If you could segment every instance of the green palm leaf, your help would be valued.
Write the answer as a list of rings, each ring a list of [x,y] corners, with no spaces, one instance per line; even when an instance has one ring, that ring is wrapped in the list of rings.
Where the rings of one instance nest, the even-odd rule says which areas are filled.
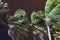
[[[51,21],[53,26],[51,27],[53,28],[51,28],[53,32],[56,32],[60,31],[59,29],[60,27],[60,0],[47,0],[45,7],[45,14],[47,18],[46,22],[48,19],[48,24],[50,20]],[[55,34],[57,37],[57,34],[58,33],[53,33],[53,36]],[[53,31],[53,30],[54,30],[55,31]]]
[[[11,28],[9,30],[10,30],[9,35],[12,37],[12,39],[15,39],[15,37],[10,35],[16,35],[16,37],[17,39],[16,40],[19,40],[19,38],[21,38],[21,40],[23,40],[25,36],[27,37],[28,36],[28,28],[30,27],[28,26],[29,24],[28,18],[27,19],[26,12],[23,10],[22,9],[17,9],[17,11],[15,12],[15,14],[9,18],[9,27]],[[15,33],[12,33],[12,31],[15,32]],[[19,34],[17,35],[17,34]],[[19,35],[19,37],[18,36]],[[15,34],[16,33],[16,34]]]

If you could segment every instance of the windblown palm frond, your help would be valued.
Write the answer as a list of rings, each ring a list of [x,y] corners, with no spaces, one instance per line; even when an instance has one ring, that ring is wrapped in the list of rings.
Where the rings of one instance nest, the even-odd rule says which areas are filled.
[[[26,15],[26,12],[24,10],[20,9],[18,9],[13,16],[10,17],[9,22],[12,24],[23,25],[27,24],[26,25],[30,22],[26,22],[29,20],[28,19]]]
[[[9,25],[10,27],[9,34],[12,38],[13,40],[19,40],[20,40],[21,37],[21,40],[25,40],[24,39],[25,35],[27,38],[28,34],[28,27],[29,23],[28,19],[26,15],[26,12],[25,11],[21,9],[17,9],[17,10],[14,15],[9,18]],[[10,35],[17,35],[15,36],[16,37]],[[16,39],[15,38],[15,37],[18,38]],[[14,32],[16,33],[11,33]],[[18,35],[19,35],[19,36],[18,37]],[[13,38],[13,37],[14,37],[14,38]]]
[[[33,11],[31,15],[31,20],[32,24],[39,25],[41,25],[44,21],[44,12],[40,10],[41,11],[35,12]]]
[[[43,10],[42,12],[41,10],[36,12],[34,11],[32,12],[31,17],[31,21],[32,25],[36,28],[33,32],[33,34],[36,34],[34,35],[39,34],[41,40],[45,40],[44,37],[47,36],[47,32],[44,19],[45,16]]]

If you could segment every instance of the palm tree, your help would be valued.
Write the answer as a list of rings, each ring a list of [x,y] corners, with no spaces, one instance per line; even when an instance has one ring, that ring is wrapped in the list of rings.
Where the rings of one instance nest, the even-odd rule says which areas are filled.
[[[60,19],[59,18],[60,18],[59,13],[60,13],[60,0],[47,0],[46,5],[45,5],[46,25],[47,25],[47,29],[48,29],[49,40],[53,40],[51,39],[50,27],[49,27],[49,24],[55,25],[55,27],[59,27],[55,25],[55,24],[58,24],[56,23],[56,20],[57,22],[60,22]],[[53,20],[54,22],[52,22]],[[55,23],[55,24],[52,23]],[[55,21],[54,20],[55,20]],[[55,28],[54,28],[55,29]],[[53,30],[53,29],[52,29]]]

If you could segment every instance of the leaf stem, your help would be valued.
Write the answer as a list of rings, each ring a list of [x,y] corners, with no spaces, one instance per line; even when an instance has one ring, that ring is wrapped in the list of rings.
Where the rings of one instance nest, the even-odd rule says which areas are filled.
[[[49,40],[52,40],[50,32],[50,28],[49,25],[46,25],[48,30],[48,34]]]

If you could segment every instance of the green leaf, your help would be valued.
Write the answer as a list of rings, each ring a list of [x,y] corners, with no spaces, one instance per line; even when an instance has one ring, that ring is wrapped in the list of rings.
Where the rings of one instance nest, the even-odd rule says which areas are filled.
[[[58,0],[47,0],[45,7],[45,15],[51,19],[49,20],[54,20],[52,19],[56,20],[57,18],[57,21],[60,21],[59,16],[60,18],[60,16],[57,15],[60,15],[60,1]]]
[[[40,10],[40,11],[35,12],[35,11],[32,12],[31,17],[31,21],[33,25],[40,25],[44,23],[44,12]]]

